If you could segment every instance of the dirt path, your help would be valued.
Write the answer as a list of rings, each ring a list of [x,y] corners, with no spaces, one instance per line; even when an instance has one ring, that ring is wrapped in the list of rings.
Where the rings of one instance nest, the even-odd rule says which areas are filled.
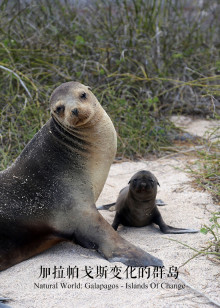
[[[206,297],[200,295],[185,284],[186,282],[202,293],[220,304],[219,264],[213,262],[202,256],[193,259],[184,266],[180,266],[194,255],[194,251],[171,239],[180,241],[199,250],[203,248],[212,237],[200,233],[194,234],[187,234],[165,235],[153,226],[142,228],[132,228],[120,227],[119,231],[122,236],[139,247],[163,260],[165,267],[164,272],[157,272],[151,267],[149,271],[143,273],[137,269],[131,272],[121,263],[110,263],[103,259],[97,252],[67,243],[59,245],[31,259],[21,263],[5,271],[0,274],[0,294],[13,299],[9,305],[14,308],[49,308],[62,307],[69,308],[76,307],[88,308],[169,307],[214,307]],[[167,205],[159,208],[164,219],[171,226],[199,229],[204,224],[209,224],[210,212],[219,210],[218,206],[214,204],[210,195],[192,188],[190,177],[183,171],[187,162],[185,157],[177,157],[175,158],[166,158],[153,161],[127,162],[112,165],[105,187],[98,201],[97,205],[113,202],[121,189],[126,185],[130,177],[137,171],[141,169],[149,170],[155,174],[160,183],[158,198],[164,200]],[[115,212],[102,211],[103,216],[111,223]],[[181,280],[170,277],[169,271],[175,276],[175,267],[179,267],[179,276]]]

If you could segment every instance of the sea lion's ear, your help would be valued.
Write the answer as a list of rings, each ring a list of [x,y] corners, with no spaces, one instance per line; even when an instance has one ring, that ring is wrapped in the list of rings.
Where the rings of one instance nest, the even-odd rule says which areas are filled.
[[[87,89],[91,91],[92,91],[91,87],[87,86]]]
[[[160,186],[159,182],[157,180],[157,185]]]
[[[127,183],[130,184],[131,180]]]

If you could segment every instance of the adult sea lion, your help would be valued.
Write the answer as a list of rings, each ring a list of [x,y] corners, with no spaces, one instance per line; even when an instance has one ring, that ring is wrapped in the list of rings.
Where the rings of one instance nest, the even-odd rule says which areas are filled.
[[[119,261],[127,265],[136,266],[162,266],[162,261],[131,244],[120,236],[97,211],[95,203],[104,185],[111,164],[115,156],[116,150],[116,133],[111,120],[89,88],[77,82],[68,82],[59,86],[52,94],[50,101],[51,118],[41,129],[27,145],[11,167],[0,173],[0,270],[3,270],[15,264],[33,256],[47,249],[57,243],[66,240],[75,242],[86,248],[94,248],[110,262]]]
[[[191,229],[175,228],[168,225],[164,222],[160,213],[157,207],[156,197],[157,193],[157,186],[159,183],[156,177],[152,173],[148,171],[143,170],[136,173],[130,180],[127,186],[120,191],[118,198],[115,204],[115,208],[116,212],[112,226],[116,231],[120,223],[121,224],[126,226],[139,227],[143,227],[153,223],[157,224],[162,232],[167,234],[172,233],[195,233],[199,231]],[[100,209],[106,209],[114,205],[114,203],[97,208]]]

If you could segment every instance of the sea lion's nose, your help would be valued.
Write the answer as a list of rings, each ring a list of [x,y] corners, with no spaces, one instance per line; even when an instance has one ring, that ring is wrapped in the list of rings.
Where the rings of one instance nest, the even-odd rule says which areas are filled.
[[[72,114],[76,116],[78,116],[78,112],[79,113],[77,108],[76,108],[72,110]]]
[[[140,184],[142,188],[145,188],[147,184],[145,183],[147,182],[141,182],[141,184]]]

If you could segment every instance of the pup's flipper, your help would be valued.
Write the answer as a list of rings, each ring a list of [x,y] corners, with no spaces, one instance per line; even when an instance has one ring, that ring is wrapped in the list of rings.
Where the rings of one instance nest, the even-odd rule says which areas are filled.
[[[98,210],[108,210],[116,204],[116,202],[113,203],[104,205],[97,207]]]
[[[156,210],[156,212],[155,216],[153,220],[153,223],[157,224],[162,232],[166,234],[174,234],[191,233],[197,233],[200,231],[192,229],[177,228],[167,225],[162,218],[161,214],[160,214],[159,210]]]

